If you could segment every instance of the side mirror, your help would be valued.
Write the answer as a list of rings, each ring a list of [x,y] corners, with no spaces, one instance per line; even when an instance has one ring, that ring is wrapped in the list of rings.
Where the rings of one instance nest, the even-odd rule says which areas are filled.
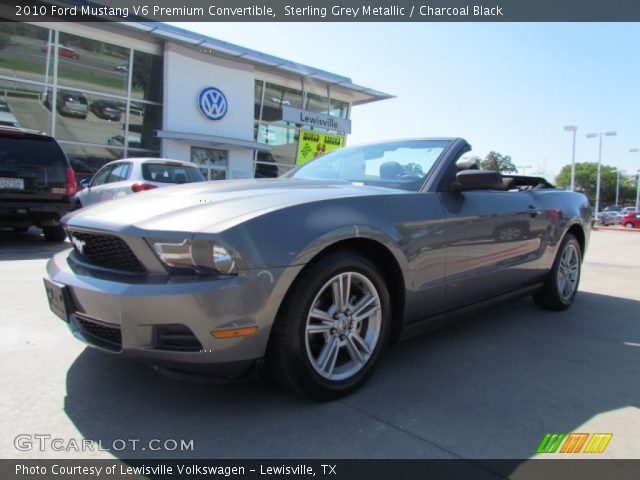
[[[81,179],[79,183],[84,188],[88,188],[90,185],[90,180],[85,178],[86,179]]]
[[[455,191],[482,190],[487,190],[492,189],[499,190],[503,190],[503,179],[501,174],[497,171],[483,170],[464,170],[456,173],[456,178],[457,182],[452,186]]]

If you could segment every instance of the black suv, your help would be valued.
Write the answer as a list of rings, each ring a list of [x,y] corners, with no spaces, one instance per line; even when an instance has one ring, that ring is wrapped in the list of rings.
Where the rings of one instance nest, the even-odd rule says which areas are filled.
[[[72,197],[77,191],[75,175],[66,156],[54,138],[35,131],[8,127],[0,127],[0,228],[12,228],[16,231],[24,231],[34,225],[42,228],[47,241],[61,241],[65,239],[65,233],[60,224],[60,218],[73,209]]]

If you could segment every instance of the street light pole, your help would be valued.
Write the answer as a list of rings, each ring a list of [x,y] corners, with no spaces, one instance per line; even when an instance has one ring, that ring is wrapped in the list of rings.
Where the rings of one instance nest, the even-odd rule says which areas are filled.
[[[602,136],[614,136],[618,133],[614,131],[609,131],[611,132],[591,133],[586,135],[587,138],[592,138],[599,137],[599,142],[597,174],[596,190],[595,207],[595,215],[596,221],[599,211],[600,193],[601,177],[602,143]]]
[[[571,174],[571,185],[570,187],[571,191],[575,191],[575,154],[576,138],[577,126],[569,125],[564,127],[564,131],[571,131],[573,134],[572,151]]]
[[[516,165],[518,172],[522,169],[522,174],[523,176],[526,175],[526,169],[528,168],[532,168],[532,166],[530,165]]]
[[[619,205],[619,198],[620,180],[620,176],[621,172],[618,168],[617,173],[616,193],[615,204],[616,206]]]
[[[636,178],[637,185],[637,189],[635,206],[635,210],[636,212],[640,211],[640,170],[638,170],[637,173],[637,180]],[[633,148],[629,149],[630,154],[631,153],[635,153],[640,151],[640,149],[636,148]]]

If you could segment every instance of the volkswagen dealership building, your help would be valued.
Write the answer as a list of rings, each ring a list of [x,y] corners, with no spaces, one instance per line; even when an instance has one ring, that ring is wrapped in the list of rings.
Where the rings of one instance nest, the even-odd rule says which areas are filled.
[[[0,22],[0,107],[3,101],[20,126],[46,132],[56,137],[72,161],[75,171],[89,175],[105,162],[124,157],[158,156],[197,162],[209,179],[271,177],[281,174],[321,153],[343,146],[351,128],[350,113],[354,106],[391,97],[387,94],[355,84],[348,78],[160,23],[72,23],[30,23]]]

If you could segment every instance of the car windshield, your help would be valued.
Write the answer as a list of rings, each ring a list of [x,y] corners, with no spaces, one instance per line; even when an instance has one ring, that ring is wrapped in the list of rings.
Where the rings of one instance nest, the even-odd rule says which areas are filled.
[[[292,178],[331,180],[343,180],[351,182],[414,191],[418,191],[423,183],[425,178],[441,155],[451,142],[444,140],[404,140],[339,149],[317,158],[285,175]]]

